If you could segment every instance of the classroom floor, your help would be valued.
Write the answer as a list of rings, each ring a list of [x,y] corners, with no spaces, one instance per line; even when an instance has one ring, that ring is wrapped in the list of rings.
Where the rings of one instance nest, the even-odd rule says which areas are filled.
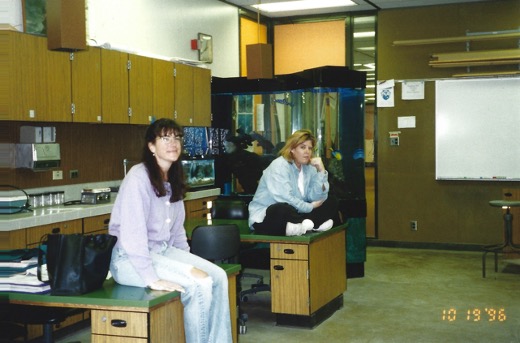
[[[368,247],[364,278],[347,279],[348,290],[344,293],[344,306],[315,329],[306,329],[275,326],[275,316],[270,313],[270,293],[261,293],[251,296],[242,308],[248,314],[247,333],[239,336],[240,343],[285,342],[360,342],[409,343],[480,342],[520,342],[520,259],[507,261],[500,260],[499,273],[493,271],[492,256],[488,258],[487,278],[482,278],[481,253],[453,251],[376,247]],[[78,333],[58,339],[58,343],[83,343],[90,342],[89,328]]]

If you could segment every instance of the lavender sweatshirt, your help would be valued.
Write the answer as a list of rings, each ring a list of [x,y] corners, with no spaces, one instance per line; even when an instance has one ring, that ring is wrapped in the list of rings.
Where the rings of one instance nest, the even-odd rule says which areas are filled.
[[[170,203],[171,188],[169,183],[166,183],[167,195],[163,197],[157,197],[150,182],[146,167],[141,163],[131,168],[121,185],[112,211],[109,226],[109,233],[118,238],[115,248],[122,248],[127,254],[130,261],[144,282],[148,285],[159,279],[152,265],[152,260],[150,256],[150,251],[158,250],[164,243],[183,250],[189,251],[186,233],[183,225],[185,217],[185,211],[183,201]]]

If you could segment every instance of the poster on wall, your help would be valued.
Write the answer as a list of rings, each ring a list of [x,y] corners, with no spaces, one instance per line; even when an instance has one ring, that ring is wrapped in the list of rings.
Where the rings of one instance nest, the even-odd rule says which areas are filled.
[[[394,80],[388,80],[384,81],[379,81],[377,85],[377,107],[394,107],[394,88],[395,84]]]

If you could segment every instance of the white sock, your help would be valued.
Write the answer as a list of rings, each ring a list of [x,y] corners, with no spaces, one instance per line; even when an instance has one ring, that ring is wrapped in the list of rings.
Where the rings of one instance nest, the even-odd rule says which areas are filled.
[[[303,219],[302,225],[306,232],[309,231],[313,230],[314,226],[314,225],[313,221],[309,219],[305,219],[304,221]]]
[[[332,228],[333,226],[333,221],[331,218],[320,225],[318,229],[314,230],[317,231],[326,231]]]
[[[306,230],[303,227],[302,223],[293,223],[287,222],[286,229],[286,236],[299,236],[305,234]]]

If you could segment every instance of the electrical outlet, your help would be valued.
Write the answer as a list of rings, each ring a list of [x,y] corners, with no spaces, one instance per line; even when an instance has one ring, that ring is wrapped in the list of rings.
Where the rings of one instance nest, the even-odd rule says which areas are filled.
[[[63,171],[61,170],[56,170],[52,172],[52,179],[55,180],[62,180],[63,178]]]
[[[417,231],[418,227],[417,221],[415,220],[411,221],[410,222],[410,227],[412,231]]]
[[[71,179],[76,178],[80,177],[79,176],[79,171],[77,170],[70,170],[69,173],[69,175]]]
[[[393,146],[399,146],[399,137],[391,137],[390,140],[390,145]]]

